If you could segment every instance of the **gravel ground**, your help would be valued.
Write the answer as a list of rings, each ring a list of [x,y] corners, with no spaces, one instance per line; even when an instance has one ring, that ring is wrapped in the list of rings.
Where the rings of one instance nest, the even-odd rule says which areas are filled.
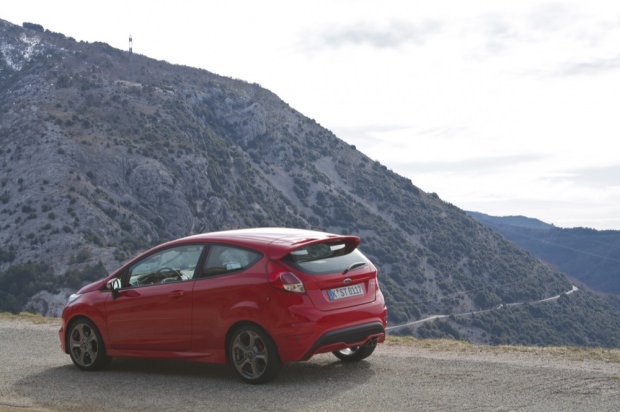
[[[382,344],[368,360],[353,364],[343,364],[330,354],[318,355],[308,362],[285,365],[277,379],[270,384],[257,386],[244,384],[237,379],[229,367],[181,362],[115,359],[106,370],[91,373],[79,371],[60,350],[57,335],[59,320],[0,316],[0,411],[103,411],[114,410],[137,411],[169,410],[302,411],[412,411],[477,410],[482,411],[620,411],[620,350],[551,349],[477,346],[445,341],[431,342],[404,339]]]

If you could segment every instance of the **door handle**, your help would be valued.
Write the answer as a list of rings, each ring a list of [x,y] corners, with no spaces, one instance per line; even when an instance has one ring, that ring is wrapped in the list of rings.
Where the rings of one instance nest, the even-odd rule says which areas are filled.
[[[178,290],[170,292],[168,296],[172,299],[178,299],[184,296],[184,291],[180,290]]]

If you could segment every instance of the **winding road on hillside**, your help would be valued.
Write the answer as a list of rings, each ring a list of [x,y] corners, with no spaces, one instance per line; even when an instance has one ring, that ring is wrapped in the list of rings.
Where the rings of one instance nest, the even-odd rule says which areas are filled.
[[[181,362],[115,359],[107,369],[99,372],[81,372],[71,364],[69,357],[60,352],[57,332],[60,320],[38,320],[39,325],[26,318],[0,317],[0,411],[163,411],[226,410],[243,411],[409,411],[413,410],[436,411],[463,410],[490,411],[616,411],[620,397],[620,350],[519,348],[476,346],[454,341],[431,341],[391,338],[388,343],[380,345],[370,359],[352,364],[343,364],[330,354],[319,355],[307,362],[284,365],[279,377],[271,384],[255,386],[240,382],[229,367]]]
[[[476,311],[454,314],[447,314],[432,315],[428,317],[414,321],[404,323],[387,327],[387,331],[393,331],[407,327],[414,326],[437,319],[447,318],[451,316],[456,317],[472,316],[473,315],[480,314],[502,309],[506,307],[513,307],[528,304],[532,305],[542,303],[558,300],[563,295],[569,295],[579,290],[577,286],[573,285],[572,286],[571,290],[565,292],[554,296],[534,301],[526,302],[520,302],[504,304],[501,304],[493,308]]]

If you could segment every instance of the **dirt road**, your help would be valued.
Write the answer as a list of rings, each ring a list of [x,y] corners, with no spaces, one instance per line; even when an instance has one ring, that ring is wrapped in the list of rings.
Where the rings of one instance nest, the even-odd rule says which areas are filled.
[[[481,347],[457,343],[416,341],[383,344],[368,360],[350,365],[339,362],[331,355],[319,355],[308,362],[285,365],[279,377],[271,384],[256,386],[240,383],[228,367],[167,361],[116,360],[104,371],[90,373],[78,371],[60,350],[57,336],[58,320],[48,320],[38,323],[22,318],[0,317],[0,411],[106,411],[110,410],[139,411],[171,410],[178,411],[207,410],[262,411],[435,411],[458,410],[496,411],[616,411],[620,409],[620,351]]]

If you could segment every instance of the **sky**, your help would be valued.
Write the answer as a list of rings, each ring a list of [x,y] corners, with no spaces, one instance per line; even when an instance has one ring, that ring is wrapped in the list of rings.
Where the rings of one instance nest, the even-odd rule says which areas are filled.
[[[524,0],[514,1],[484,0],[217,0],[135,1],[5,0],[0,8],[0,18],[19,25],[28,21],[81,41],[105,43],[126,51],[131,35],[133,52],[167,62],[198,68],[261,85],[374,160],[412,181],[414,185],[460,208],[498,216],[523,215],[559,226],[620,230],[620,151],[614,141],[620,139],[620,0],[582,0],[568,1]]]

